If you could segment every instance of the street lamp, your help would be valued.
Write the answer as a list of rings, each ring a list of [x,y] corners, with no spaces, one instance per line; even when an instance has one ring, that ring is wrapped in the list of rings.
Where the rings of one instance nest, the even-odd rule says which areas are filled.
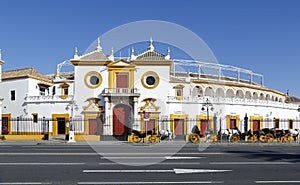
[[[75,101],[75,100],[72,99],[70,103],[69,103],[66,108],[67,112],[69,110],[71,110],[70,120],[69,129],[69,138],[68,143],[73,143],[77,142],[75,140],[75,132],[73,122],[73,112],[75,108],[76,112],[78,110],[78,106]]]
[[[210,131],[210,127],[209,124],[210,126],[209,121],[209,108],[212,112],[214,109],[212,103],[209,103],[211,102],[207,99],[209,98],[207,98],[205,103],[202,104],[202,106],[201,110],[204,111],[206,110],[207,112],[207,125],[206,134],[209,129]]]

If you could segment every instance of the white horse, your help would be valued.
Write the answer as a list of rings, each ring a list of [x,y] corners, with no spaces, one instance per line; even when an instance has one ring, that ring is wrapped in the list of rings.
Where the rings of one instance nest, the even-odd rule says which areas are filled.
[[[238,128],[233,128],[231,129],[222,129],[221,131],[221,135],[226,135],[228,137],[228,141],[230,141],[231,137],[235,134],[240,135],[240,132]]]
[[[295,129],[293,130],[289,130],[289,132],[293,138],[295,142],[297,142],[299,138],[300,132],[300,130],[299,129]]]
[[[171,131],[167,130],[160,130],[159,133],[160,140],[167,140],[168,138],[168,141],[173,141],[175,138],[174,132],[173,134]]]

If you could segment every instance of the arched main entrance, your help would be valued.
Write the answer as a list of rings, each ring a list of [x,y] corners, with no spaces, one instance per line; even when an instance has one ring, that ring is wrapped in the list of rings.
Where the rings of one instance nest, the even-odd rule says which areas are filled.
[[[129,105],[121,104],[117,104],[113,109],[113,136],[118,140],[126,141],[128,136],[129,135],[131,134],[132,124],[131,107],[127,106]]]

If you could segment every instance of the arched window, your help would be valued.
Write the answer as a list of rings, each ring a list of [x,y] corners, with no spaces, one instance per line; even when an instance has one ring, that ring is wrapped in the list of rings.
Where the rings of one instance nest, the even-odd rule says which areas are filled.
[[[245,97],[247,99],[251,99],[252,97],[251,92],[247,91],[246,90]]]
[[[235,94],[234,96],[234,91],[232,89],[228,89],[226,92],[226,98],[234,98]]]
[[[236,93],[236,97],[239,98],[244,98],[244,94],[242,90],[238,90]]]
[[[260,93],[260,97],[259,98],[260,100],[264,100],[265,98],[264,99],[264,94],[262,93]]]
[[[218,88],[216,91],[216,97],[223,97],[224,99],[225,95],[224,90],[222,88]]]
[[[214,95],[213,88],[211,87],[207,87],[205,90],[205,96],[208,96],[213,97]]]
[[[192,96],[195,97],[203,97],[203,92],[202,87],[198,86],[195,86],[192,91]]]
[[[253,99],[258,99],[258,93],[254,92],[252,98]]]

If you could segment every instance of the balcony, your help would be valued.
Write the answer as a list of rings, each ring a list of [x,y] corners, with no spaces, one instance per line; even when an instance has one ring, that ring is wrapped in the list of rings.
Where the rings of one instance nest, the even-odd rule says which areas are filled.
[[[31,96],[28,96],[28,94],[25,98],[25,103],[52,103],[67,102],[71,101],[73,99],[73,95],[64,96],[60,95],[55,95],[51,96],[47,95]]]
[[[138,93],[138,89],[134,88],[105,88],[103,94],[102,92],[102,96],[120,96],[135,97],[139,97],[140,95],[140,93]]]

